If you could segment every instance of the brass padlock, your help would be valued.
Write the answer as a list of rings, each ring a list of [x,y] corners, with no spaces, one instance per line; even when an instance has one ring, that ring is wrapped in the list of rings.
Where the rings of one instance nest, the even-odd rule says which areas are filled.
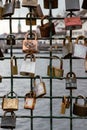
[[[29,109],[33,110],[35,108],[36,100],[36,95],[34,91],[30,91],[29,93],[26,93],[24,103],[24,107],[25,109]]]
[[[38,75],[36,75],[34,79],[33,85],[33,89],[36,94],[36,97],[41,97],[46,94],[46,89],[45,82],[43,82],[42,77]],[[40,82],[38,83],[36,83],[36,78],[39,78]]]
[[[7,45],[15,45],[15,36],[13,34],[9,34],[8,36],[7,34]]]
[[[15,3],[15,8],[19,9],[20,7],[20,0],[16,0]]]
[[[29,12],[26,16],[26,25],[36,25],[36,21],[35,16],[33,12]]]
[[[12,75],[17,75],[18,73],[17,61],[15,56],[12,56],[11,59],[11,68],[12,72],[11,70]]]
[[[57,56],[52,56],[52,60],[55,59],[59,59],[60,61],[60,67],[58,67],[54,65],[52,65],[52,69],[50,65],[48,65],[47,71],[47,75],[50,76],[51,76],[51,70],[52,72],[52,76],[55,77],[63,77],[64,70],[63,69],[63,63],[62,59]]]
[[[66,108],[66,100],[64,96],[63,96],[61,105],[61,109],[60,113],[63,114],[65,114]]]
[[[68,72],[66,76],[66,89],[77,89],[77,81],[76,76],[74,72]]]
[[[87,116],[87,100],[84,96],[80,95],[78,95],[75,99],[75,103],[73,103],[73,114],[80,116]],[[78,103],[78,99],[81,99],[79,100],[83,99],[84,103],[83,104],[81,103],[82,104]]]

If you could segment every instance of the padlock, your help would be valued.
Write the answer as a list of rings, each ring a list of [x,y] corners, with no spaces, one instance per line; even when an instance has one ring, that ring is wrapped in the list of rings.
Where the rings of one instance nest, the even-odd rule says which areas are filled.
[[[63,96],[61,105],[61,109],[60,113],[63,114],[65,114],[66,108],[66,100],[64,96]]]
[[[63,41],[63,46],[62,50],[63,54],[62,52],[63,56],[63,58],[70,58],[73,52],[73,48],[71,40],[72,39],[68,36],[66,36]],[[68,43],[66,43],[66,40],[68,40]]]
[[[80,5],[79,0],[65,0],[66,11],[79,11],[80,9]]]
[[[76,76],[74,72],[68,72],[66,76],[66,89],[77,89],[77,81]]]
[[[33,110],[35,108],[36,100],[36,93],[33,91],[28,92],[30,93],[26,93],[24,101],[24,107],[25,109],[29,109]]]
[[[44,16],[40,5],[39,3],[37,6],[33,8],[34,15],[37,17],[43,17]]]
[[[35,75],[35,69],[36,59],[34,54],[30,54],[26,54],[24,58],[24,60],[21,67],[20,71],[20,75],[34,77]],[[29,59],[31,60],[27,60],[27,58],[31,58]],[[30,55],[30,57],[28,56]]]
[[[37,75],[36,75],[34,79],[33,85],[33,89],[36,94],[36,97],[41,97],[46,94],[46,89],[45,82],[43,81],[41,76]],[[38,83],[36,83],[36,78],[39,78],[40,82]]]
[[[47,9],[51,9],[49,8],[53,9],[58,8],[58,0],[45,0],[43,1],[44,3],[44,8]]]
[[[87,50],[85,37],[82,35],[80,36],[78,36],[74,45],[73,53],[73,57],[80,58],[86,59],[84,58],[86,58],[86,54]],[[84,41],[84,43],[80,42],[82,41],[79,42],[80,39],[83,39]]]
[[[54,66],[53,64],[52,69],[50,65],[48,65],[47,70],[47,75],[50,76],[51,76],[51,71],[49,70],[52,70],[52,76],[55,77],[63,77],[64,70],[63,69],[63,63],[62,59],[57,56],[52,56],[52,59],[59,59],[60,63],[60,67]]]
[[[68,109],[70,105],[70,100],[69,96],[67,97],[66,98],[66,108]]]
[[[11,67],[12,73],[11,71],[12,75],[17,75],[18,73],[17,61],[15,56],[12,56],[11,59],[10,64],[11,62]]]
[[[53,32],[51,34],[54,35],[55,33],[55,28],[54,23],[52,23],[48,22],[43,24],[43,21],[47,19],[49,20],[48,17],[50,16],[46,15],[42,17],[41,20],[41,24],[40,29],[41,37],[49,37],[50,35],[50,32]]]
[[[7,35],[7,45],[15,45],[15,35],[11,34]]]
[[[82,7],[83,9],[87,9],[87,0],[83,0]]]
[[[77,115],[78,116],[87,116],[87,100],[84,96],[80,95],[78,95],[75,99],[75,103],[73,103],[73,114]],[[81,103],[82,104],[78,103],[78,98],[79,100],[83,99],[84,103],[83,104]]]
[[[10,92],[3,96],[2,105],[2,109],[5,111],[17,111],[18,109],[19,104],[19,100],[17,94],[13,91],[14,92]],[[11,98],[7,97],[10,96],[8,95],[12,93],[15,94],[16,97],[15,98]]]
[[[36,7],[38,3],[38,0],[22,0],[22,7]]]
[[[2,81],[2,76],[0,74],[0,84]]]
[[[14,129],[16,127],[16,116],[14,112],[8,112],[6,111],[4,112],[4,115],[2,116],[2,118],[1,118],[1,128],[5,128],[5,129]],[[10,113],[10,115],[8,113]],[[8,114],[8,115],[7,114]]]
[[[26,19],[26,25],[36,25],[36,21],[35,16],[33,12],[29,12],[28,14],[27,12]]]
[[[20,0],[16,0],[15,3],[15,8],[19,9],[20,7]]]
[[[34,39],[30,39],[32,38],[28,39],[28,36],[30,36],[30,32],[27,32],[25,35],[25,39],[23,40],[22,49],[24,53],[37,53],[38,51],[38,47],[37,34],[33,32],[32,35],[33,37],[34,35]]]

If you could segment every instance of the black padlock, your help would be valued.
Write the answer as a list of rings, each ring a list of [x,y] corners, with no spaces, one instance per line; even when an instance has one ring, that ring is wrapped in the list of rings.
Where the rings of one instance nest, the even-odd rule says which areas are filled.
[[[87,102],[85,97],[81,95],[80,95],[76,97],[75,102],[74,104],[73,102],[73,114],[74,114],[78,116],[87,116]],[[84,103],[83,104],[81,103],[82,104],[78,103],[78,99],[81,99],[79,100],[83,99]]]
[[[11,34],[10,33],[7,37],[7,45],[15,45],[15,35]]]
[[[1,128],[12,129],[16,127],[16,117],[14,112],[9,112],[5,111],[4,114],[1,119]],[[7,116],[6,114],[9,113],[11,114]]]
[[[83,0],[82,7],[83,9],[87,9],[87,0]]]
[[[66,76],[66,89],[77,89],[77,81],[76,76],[74,72],[68,72]]]

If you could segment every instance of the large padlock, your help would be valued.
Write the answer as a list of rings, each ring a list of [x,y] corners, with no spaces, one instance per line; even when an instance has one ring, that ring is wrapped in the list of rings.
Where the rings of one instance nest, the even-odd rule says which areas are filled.
[[[24,58],[24,60],[21,67],[20,71],[20,75],[34,77],[35,75],[35,69],[36,59],[34,54],[26,54]],[[30,58],[29,59],[29,60],[26,59]],[[29,55],[30,55],[30,56],[29,57]]]
[[[11,59],[10,64],[11,62],[11,67],[12,73],[11,71],[12,75],[17,75],[18,73],[17,61],[15,56],[12,56]]]
[[[82,7],[83,9],[87,9],[87,0],[83,0]]]
[[[86,58],[86,54],[87,50],[85,37],[82,35],[80,36],[78,36],[75,43],[74,42],[74,47],[73,52],[74,50],[73,55],[73,56],[77,58],[81,58],[85,59]],[[81,39],[85,42],[83,43],[80,41],[78,40],[82,40]]]
[[[77,83],[76,74],[73,72],[68,72],[66,76],[66,89],[77,89]]]
[[[53,36],[55,33],[55,28],[54,23],[46,22],[48,23],[43,23],[44,20],[48,19],[48,17],[50,16],[46,15],[42,17],[41,20],[41,24],[40,29],[41,37],[49,37],[50,35],[50,33],[51,31]]]
[[[11,34],[7,35],[7,45],[15,45],[15,35]]]
[[[58,8],[58,0],[44,0],[44,8],[49,9],[51,8],[52,9]]]
[[[38,0],[22,0],[22,7],[36,7],[38,3]]]
[[[78,116],[87,116],[87,100],[84,96],[80,95],[78,95],[75,100],[75,103],[73,103],[73,114],[77,115]],[[81,103],[78,103],[78,99],[81,100],[82,98],[84,103],[82,105],[82,101]]]
[[[32,35],[33,37],[34,35],[34,39],[30,39],[32,38],[28,39],[28,36],[30,36],[30,32],[27,32],[25,35],[25,39],[23,41],[22,48],[23,52],[28,53],[37,53],[38,51],[38,47],[37,34],[33,32]]]
[[[34,79],[33,85],[33,89],[36,94],[36,97],[41,97],[46,94],[46,89],[45,82],[43,81],[41,76],[37,75],[36,75]],[[40,82],[38,83],[36,83],[36,78],[39,78]]]
[[[28,14],[27,12],[26,19],[26,25],[36,25],[36,21],[35,16],[33,12],[29,12]]]
[[[71,40],[72,39],[68,36],[66,36],[63,41],[63,46],[62,50],[63,54],[62,52],[63,56],[63,58],[70,58],[73,52],[73,48]],[[67,44],[66,41],[66,40],[68,40]]]
[[[52,56],[52,59],[59,59],[60,63],[59,67],[54,65],[52,65],[52,69],[50,65],[48,65],[47,70],[47,75],[50,76],[51,76],[51,73],[54,78],[55,77],[60,77],[58,78],[63,77],[64,70],[63,69],[63,60],[57,56]],[[53,72],[51,72],[51,71],[52,71]]]
[[[16,0],[15,3],[15,8],[19,9],[20,7],[20,0]]]
[[[0,19],[3,19],[2,15],[3,13],[3,2],[4,1],[0,0]]]
[[[79,11],[80,9],[80,5],[79,0],[65,0],[66,11]]]
[[[4,112],[4,115],[2,116],[2,118],[1,118],[1,128],[5,128],[5,129],[14,129],[16,127],[16,116],[14,112],[7,112],[7,111]],[[10,113],[8,114],[8,113]],[[8,115],[7,115],[8,114]],[[9,115],[10,114],[10,115]]]
[[[3,96],[2,105],[2,109],[6,111],[17,111],[18,109],[19,104],[19,100],[17,94],[13,91],[14,92],[10,92]],[[16,97],[14,98],[10,97],[12,98],[9,98],[9,94],[11,94],[11,93],[15,94]]]
[[[26,93],[24,101],[24,107],[25,109],[29,109],[33,110],[35,108],[36,100],[36,95],[34,91],[30,91],[29,93]]]
[[[33,8],[34,15],[37,17],[43,17],[43,15],[44,17],[43,12],[41,8],[40,4],[37,5],[37,6]]]

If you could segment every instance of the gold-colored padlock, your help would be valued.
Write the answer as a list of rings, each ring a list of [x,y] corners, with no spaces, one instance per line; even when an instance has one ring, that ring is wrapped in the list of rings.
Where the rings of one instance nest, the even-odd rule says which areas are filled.
[[[26,16],[26,25],[36,25],[36,20],[33,12],[29,12]]]
[[[12,75],[17,75],[18,73],[17,61],[14,55],[13,57],[12,55],[11,60],[11,65]]]
[[[63,114],[65,114],[66,108],[66,99],[63,95],[61,106],[61,110],[60,113]]]

